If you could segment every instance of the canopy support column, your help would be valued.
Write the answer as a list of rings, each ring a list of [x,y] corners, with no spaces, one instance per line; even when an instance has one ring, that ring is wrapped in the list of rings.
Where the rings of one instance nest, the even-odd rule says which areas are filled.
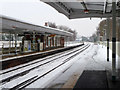
[[[9,55],[11,51],[11,33],[9,33]]]
[[[97,41],[99,45],[100,38],[100,34],[98,29],[97,32]]]
[[[17,34],[15,32],[15,56],[17,53]]]
[[[35,30],[33,33],[33,49],[35,52]]]
[[[117,52],[119,57],[118,58],[118,63],[117,61],[118,65],[119,66],[117,67],[120,67],[120,16],[118,19],[118,25],[119,23],[118,28],[118,40],[117,45],[118,43],[117,48]],[[120,15],[120,10],[118,13],[119,17]],[[120,74],[120,71],[118,70],[118,74],[119,72]],[[119,68],[118,69],[119,69],[120,69],[120,68]],[[119,77],[120,79],[120,76]]]
[[[112,80],[115,81],[116,79],[116,0],[112,2]]]
[[[103,47],[105,44],[105,29],[103,27]]]
[[[109,61],[109,34],[110,28],[109,21],[109,17],[107,20],[107,61]]]
[[[104,29],[101,31],[103,32],[102,41],[102,49],[104,45]]]
[[[66,35],[65,39],[66,37],[66,46],[67,48],[67,43],[68,39]]]

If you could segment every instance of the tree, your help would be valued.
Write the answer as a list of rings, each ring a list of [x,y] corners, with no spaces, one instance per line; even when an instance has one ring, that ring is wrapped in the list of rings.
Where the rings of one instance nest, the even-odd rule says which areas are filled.
[[[107,19],[106,19],[102,21],[101,21],[98,28],[100,33],[100,36],[103,36],[103,29],[106,30],[107,30],[107,28],[106,26],[105,28],[105,23],[106,25],[107,26]],[[116,35],[117,39],[115,40],[120,41],[120,23],[119,25],[120,20],[119,22],[120,18],[117,18],[116,21]],[[109,38],[111,42],[112,40],[112,19],[109,19],[109,29],[110,27],[109,34]]]
[[[57,28],[56,24],[51,22],[48,22],[48,26],[53,28]]]
[[[69,32],[73,34],[70,39],[70,41],[76,40],[77,34],[76,30],[72,30],[72,29],[66,26],[62,25],[57,26],[55,23],[49,22],[48,21],[48,26],[53,28],[57,28],[61,30],[63,30]]]
[[[89,37],[91,38],[89,38],[91,42],[97,42],[97,30],[96,32],[92,34],[93,35]]]

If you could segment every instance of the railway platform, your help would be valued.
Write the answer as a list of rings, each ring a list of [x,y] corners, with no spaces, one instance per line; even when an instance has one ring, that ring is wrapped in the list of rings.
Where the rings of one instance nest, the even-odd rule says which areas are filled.
[[[75,85],[73,89],[74,90],[77,88],[84,89],[91,88],[95,88],[93,89],[98,88],[102,88],[106,90],[112,89],[114,88],[118,89],[116,88],[120,88],[120,79],[117,79],[117,81],[112,81],[110,77],[111,76],[108,71],[94,71],[90,70],[92,71],[88,70],[90,71],[86,70],[85,70],[79,78]]]
[[[55,28],[48,27],[47,23],[43,26],[36,25],[18,20],[4,16],[0,16],[0,18],[2,21],[2,32],[0,32],[2,36],[7,37],[2,41],[7,42],[7,44],[3,43],[0,45],[1,55],[6,54],[15,54],[16,56],[6,59],[0,60],[0,66],[2,63],[2,70],[0,73],[0,84],[1,82],[0,88],[14,90],[19,90],[32,88],[36,89],[43,88],[63,88],[77,89],[75,88],[84,89],[94,89],[98,88],[102,89],[109,90],[113,88],[120,88],[120,59],[119,50],[116,41],[119,41],[119,32],[117,36],[116,33],[119,28],[115,27],[120,25],[119,21],[117,24],[117,17],[119,20],[120,14],[120,0],[104,0],[101,2],[97,2],[94,0],[87,0],[86,2],[83,0],[74,0],[77,2],[65,2],[61,1],[57,2],[44,2],[51,6],[55,9],[60,13],[64,14],[66,16],[70,19],[85,18],[100,18],[106,18],[105,22],[106,23],[95,29],[98,31],[96,36],[99,41],[107,42],[107,47],[103,46],[99,44],[99,45],[92,43],[88,43],[84,45],[83,44],[75,46],[69,47],[64,47],[65,42],[70,41],[74,34],[68,31],[66,31]],[[109,42],[112,41],[112,50],[109,49],[110,45]],[[25,53],[31,51],[33,52],[25,55]],[[22,54],[17,56],[19,52]],[[109,21],[112,19],[112,22]]]
[[[30,53],[27,53],[27,55],[23,54],[25,55],[22,55],[18,54],[18,56],[12,56],[14,57],[4,59],[0,61],[0,62],[2,66],[2,70],[6,69],[19,65],[27,63],[37,59],[42,58],[46,56],[52,55],[57,53],[72,49],[80,46],[85,45],[81,43],[82,44],[80,44],[73,46],[63,47],[51,50],[42,52],[38,52],[34,53],[36,52],[32,53],[34,52]]]
[[[0,46],[1,53],[0,54],[0,58],[1,56],[3,60],[0,61],[1,67],[2,65],[2,70],[22,64],[27,63],[36,59],[38,59],[42,57],[48,56],[56,53],[59,52],[66,50],[72,49],[73,47],[64,47],[65,42],[66,42],[70,41],[68,40],[73,34],[67,31],[65,31],[58,29],[53,28],[45,26],[41,26],[33,24],[26,22],[20,21],[22,20],[17,20],[14,18],[12,18],[1,15],[0,18],[2,21],[2,31],[1,33],[2,37],[7,37],[6,40],[2,40]]]
[[[117,68],[118,68],[116,81],[113,81],[111,77],[112,77],[111,70],[111,65],[112,61],[111,57],[109,62],[107,62],[106,58],[106,51],[107,51],[105,46],[102,47],[102,45],[91,45],[87,50],[80,54],[80,56],[78,56],[73,60],[76,60],[72,66],[67,69],[55,80],[53,80],[52,84],[49,84],[47,88],[59,88],[60,86],[61,89],[75,90],[77,88],[78,90],[78,88],[82,90],[91,89],[96,89],[100,88],[101,89],[110,90],[116,88],[120,88],[120,74],[119,65],[119,61],[115,62],[117,63]],[[110,49],[110,56],[111,54],[112,53]],[[116,58],[120,59],[119,57]]]

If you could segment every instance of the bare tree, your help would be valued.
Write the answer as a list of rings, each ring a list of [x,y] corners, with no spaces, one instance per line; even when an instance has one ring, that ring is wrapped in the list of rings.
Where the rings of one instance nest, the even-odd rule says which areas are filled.
[[[57,25],[55,23],[49,22],[48,21],[48,26],[53,28],[57,28]]]
[[[58,27],[58,28],[69,32],[74,34],[72,35],[74,36],[71,36],[70,40],[72,41],[76,40],[77,34],[76,30],[72,30],[72,29],[66,26],[61,25],[59,26]]]
[[[61,30],[67,31],[71,33],[73,33],[73,37],[72,35],[70,39],[71,41],[76,40],[77,34],[76,30],[72,30],[72,29],[66,26],[62,25],[57,26],[56,24],[51,22],[47,22],[48,26],[53,28],[57,28]]]
[[[103,36],[104,32],[103,34],[104,31],[102,30],[107,30],[107,27],[105,27],[105,23],[107,26],[107,20],[106,19],[102,21],[101,21],[98,28],[100,33],[100,36]],[[116,21],[117,25],[116,23],[116,28],[117,32],[116,30],[117,41],[120,41],[120,35],[119,37],[120,33],[120,30],[119,19],[118,17]],[[110,38],[109,36],[111,42],[112,38],[112,19],[110,19],[109,22],[110,25],[108,26],[110,27],[109,34]]]
[[[62,25],[58,25],[60,26],[56,27],[62,30],[69,31],[70,28],[66,26]]]

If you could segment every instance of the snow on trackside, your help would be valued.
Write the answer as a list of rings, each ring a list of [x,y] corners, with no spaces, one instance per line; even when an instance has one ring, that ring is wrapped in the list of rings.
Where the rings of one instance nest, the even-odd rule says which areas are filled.
[[[63,71],[64,73],[64,70],[67,70],[65,69],[69,67],[73,64],[74,60],[73,58],[72,60],[71,60],[68,62],[64,64],[60,67],[51,72],[47,75],[40,79],[28,86],[25,88],[45,88],[47,84],[51,83],[52,82],[54,78],[58,77]],[[61,63],[57,61],[59,64]],[[60,60],[62,59],[61,57]],[[76,51],[75,53],[77,53]],[[72,56],[72,55],[71,54],[71,56]],[[64,59],[65,59],[65,58],[64,57]]]
[[[80,76],[84,70],[107,70],[111,71],[112,67],[112,52],[110,49],[110,60],[111,61],[107,62],[107,49],[106,47],[101,45],[97,45],[91,44],[91,46],[86,50],[78,55],[74,58],[73,59],[74,62],[72,63],[71,67],[69,67],[66,71],[62,73],[52,81],[47,86],[46,84],[46,88],[62,88],[65,83],[67,83],[68,80],[72,78],[72,76]],[[120,66],[118,63],[118,60],[117,62],[117,66]],[[117,60],[120,59],[117,55]],[[70,83],[69,85],[71,85]]]
[[[69,42],[65,42],[65,45],[64,46],[66,47],[78,45],[83,44],[83,42],[75,41],[70,42],[69,40]]]
[[[42,75],[46,72],[50,70],[55,66],[59,65],[61,63],[67,58],[68,58],[68,56],[65,55],[64,57],[63,54],[64,56],[65,51],[62,55],[62,52],[61,55],[51,57],[50,59],[49,57],[47,61],[47,59],[44,61],[40,62],[36,64],[33,64],[29,66],[22,68],[21,68],[18,70],[11,72],[8,73],[4,75],[3,74],[1,80],[7,78],[8,78],[8,76],[16,75],[16,74],[27,70],[32,67],[32,68],[37,66],[38,65],[42,64],[55,58],[58,58],[56,61],[53,61],[50,63],[40,67],[39,68],[29,72],[27,75],[19,76],[21,77],[12,80],[8,82],[1,86],[4,88],[11,88],[17,85],[18,84],[19,84],[24,81],[31,77],[32,75],[32,77],[37,76],[37,77]],[[45,77],[43,81],[42,78],[40,79],[41,81],[39,85],[41,88],[46,82],[44,81],[49,81],[50,78],[49,77],[55,77],[56,75],[57,74],[60,73],[58,72],[65,69],[63,67],[65,67],[65,68],[70,65],[72,64],[67,64],[67,66],[62,66],[61,70],[57,70],[56,72],[54,71],[56,74],[55,74],[52,73],[48,78],[48,80],[46,76],[45,75],[46,79]],[[72,50],[76,51],[77,49],[83,48],[82,47],[84,46],[79,47]],[[66,54],[73,52],[71,51],[66,51]],[[71,54],[70,53],[69,58],[71,56],[75,54]],[[32,85],[36,86],[38,85],[33,83]],[[63,57],[59,58],[57,57],[61,56]],[[71,63],[73,62],[68,62]],[[74,52],[76,53],[78,52]],[[31,87],[30,85],[29,87]]]
[[[112,58],[112,52],[110,49],[110,60],[111,61],[107,62],[107,48],[105,46],[99,45],[94,44],[90,43],[90,47],[81,53],[80,53],[69,61],[60,67],[51,72],[28,86],[25,88],[60,88],[68,81],[71,76],[76,75],[80,76],[84,70],[110,70],[111,72]],[[37,75],[37,77],[41,76],[42,75],[46,72],[54,68],[54,66],[58,66],[60,63],[64,62],[64,60],[68,57],[63,56],[62,58],[57,59],[57,61],[54,61],[50,63],[36,69],[30,72],[25,76],[23,76],[17,79],[13,80],[9,82],[2,86],[5,88],[8,87],[10,88],[16,85],[21,81],[25,80],[24,81],[32,76],[33,77]],[[118,59],[120,59],[117,55],[117,68],[120,68],[120,63],[118,63]],[[12,72],[10,73],[6,74],[5,78],[11,74],[11,75],[13,74],[11,73],[16,74]],[[80,48],[73,49],[76,51],[75,53],[79,52],[75,50],[79,49]],[[27,69],[31,67],[32,66],[24,68],[25,69]],[[52,60],[54,57],[54,56],[50,59],[48,60]],[[70,44],[72,45],[76,44],[74,43]],[[71,54],[69,57],[73,55],[75,54]],[[40,64],[44,62],[41,62],[37,64]],[[59,54],[57,57],[60,56]],[[36,64],[37,65],[32,65],[34,66],[38,65]],[[21,70],[23,71],[22,68]],[[85,44],[87,44],[86,42]],[[70,51],[68,52],[70,53]]]

